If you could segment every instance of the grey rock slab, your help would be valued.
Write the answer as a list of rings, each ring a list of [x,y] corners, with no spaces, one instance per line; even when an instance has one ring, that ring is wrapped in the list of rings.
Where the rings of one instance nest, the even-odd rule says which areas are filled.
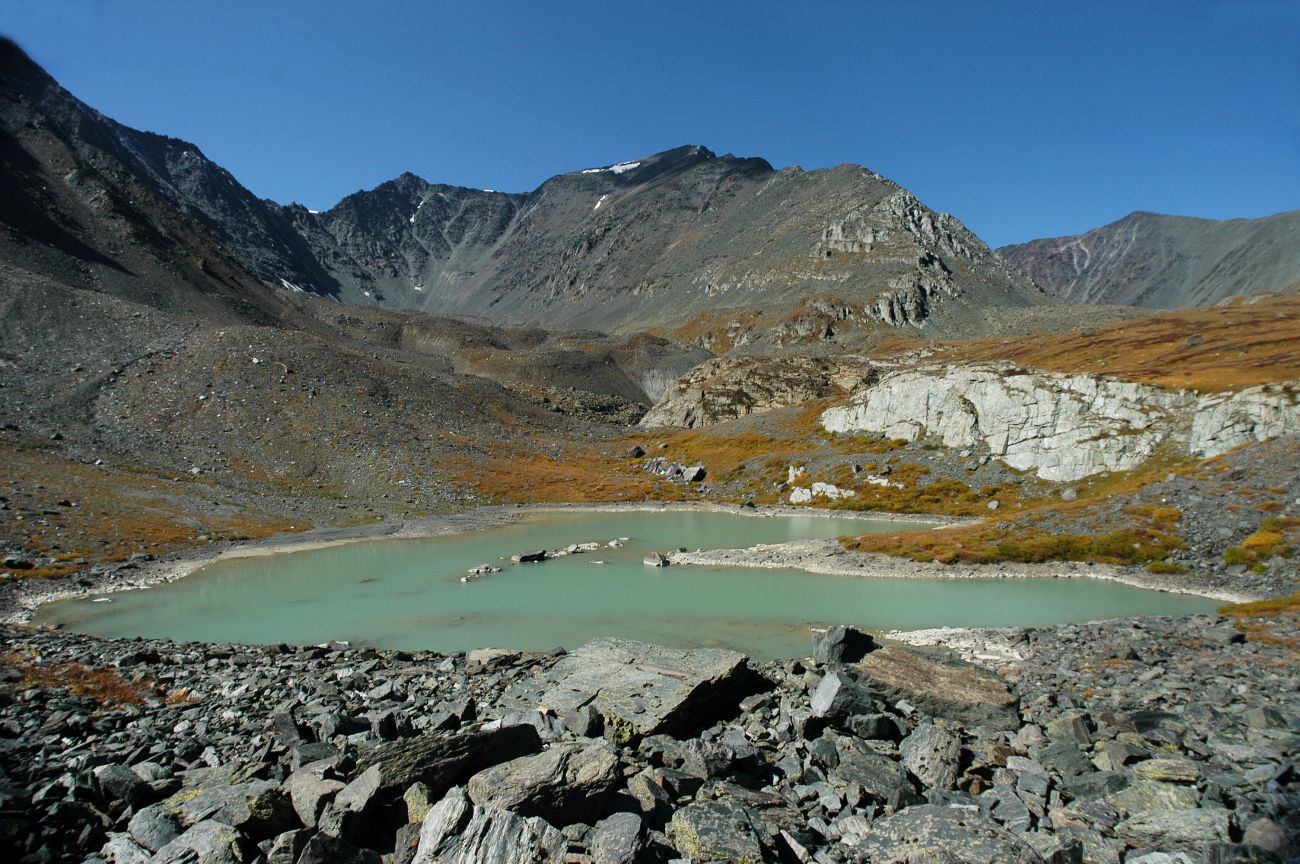
[[[1200,777],[1200,766],[1192,759],[1159,757],[1140,762],[1132,766],[1130,770],[1135,778],[1154,781],[1195,784]]]
[[[242,864],[246,859],[244,848],[245,840],[239,831],[230,825],[209,820],[196,823],[159,850],[152,859],[151,864],[176,864],[197,860],[205,864]]]
[[[154,853],[175,838],[182,832],[175,813],[160,805],[151,805],[136,812],[128,822],[127,832],[136,843]]]
[[[1106,801],[1122,813],[1133,814],[1148,811],[1166,811],[1192,809],[1197,807],[1198,801],[1195,792],[1185,785],[1165,783],[1153,781],[1136,781],[1123,790],[1106,797]]]
[[[1116,833],[1119,838],[1134,846],[1172,851],[1198,852],[1207,844],[1228,839],[1230,824],[1230,812],[1223,809],[1181,809],[1177,810],[1154,810],[1137,813],[1117,825]]]
[[[92,772],[101,791],[108,800],[115,802],[121,802],[126,805],[133,805],[148,795],[150,788],[147,782],[128,766],[116,763],[98,766]]]
[[[543,675],[547,686],[541,698],[542,705],[563,716],[585,705],[592,705],[602,716],[606,731],[619,744],[632,743],[646,735],[663,733],[681,737],[705,727],[736,710],[740,700],[758,690],[762,681],[749,668],[744,654],[716,648],[674,649],[628,640],[610,638],[591,641],[557,660]]]
[[[381,856],[372,850],[359,847],[347,840],[322,832],[318,832],[307,840],[295,864],[380,864]]]
[[[901,763],[926,786],[942,789],[952,789],[960,772],[961,736],[948,727],[926,722],[918,725],[900,744]]]
[[[1006,785],[997,785],[980,795],[980,803],[989,816],[1009,829],[1021,833],[1028,831],[1032,824],[1032,817],[1026,804],[1016,793],[1015,789]]]
[[[291,774],[283,785],[289,795],[293,807],[303,825],[309,828],[315,828],[325,807],[345,785],[341,780],[323,777],[320,771],[308,768]]]
[[[308,839],[312,836],[313,832],[306,829],[295,829],[281,833],[271,840],[265,842],[262,847],[265,851],[266,864],[297,864],[300,856]]]
[[[1256,847],[1280,856],[1285,856],[1288,851],[1289,846],[1286,833],[1279,825],[1270,819],[1261,817],[1253,820],[1244,826],[1241,843]]]
[[[597,825],[590,842],[590,850],[594,864],[633,864],[640,858],[645,848],[645,829],[642,819],[634,813],[615,813]]]
[[[838,723],[846,721],[850,716],[867,714],[875,709],[875,701],[871,693],[861,686],[850,675],[837,671],[830,671],[821,680],[812,694],[811,707],[814,715]]]
[[[1031,844],[979,813],[978,808],[948,807],[927,804],[907,808],[876,821],[855,850],[855,861],[877,864],[920,864],[924,862],[942,862],[950,864],[1043,864],[1043,860]]]
[[[333,801],[323,808],[319,816],[318,825],[323,833],[359,844],[368,829],[380,806],[379,794],[382,780],[380,765],[371,765],[338,791]]]
[[[696,801],[676,811],[666,828],[668,839],[679,853],[694,861],[723,861],[729,864],[763,864],[763,850],[749,814],[745,809],[734,805],[711,801]]]
[[[152,850],[147,850],[136,843],[126,834],[114,833],[109,835],[109,839],[100,850],[99,854],[104,860],[113,864],[147,864],[152,854]]]
[[[471,803],[462,787],[455,787],[429,811],[422,824],[417,849],[411,864],[539,864],[543,862],[563,862],[567,845],[562,833],[538,817],[527,818],[500,809],[477,807]]]
[[[609,794],[622,777],[616,753],[605,742],[573,742],[553,745],[541,753],[511,760],[475,774],[468,782],[468,795],[476,805],[508,810],[524,816],[538,816],[557,826],[580,822],[593,823],[600,815]]]
[[[255,781],[224,786],[217,782],[212,785],[185,788],[161,803],[177,815],[183,825],[192,825],[207,820],[233,827],[254,840],[270,838],[295,826],[295,814],[290,800],[278,784],[267,781]]]
[[[840,750],[838,765],[830,772],[832,777],[846,784],[855,782],[867,793],[882,802],[898,801],[904,803],[910,802],[915,795],[915,791],[905,769],[896,762],[883,756],[856,749],[845,749]]]
[[[496,764],[536,752],[541,749],[541,741],[536,729],[528,724],[495,728],[472,726],[449,732],[431,733],[378,746],[360,758],[358,766],[360,772],[377,765],[380,770],[380,793],[386,800],[399,798],[412,783],[423,782],[430,788],[432,796],[440,798],[454,785],[464,782],[475,773]]]
[[[928,715],[949,719],[970,727],[985,726],[998,729],[1014,729],[1020,724],[1018,699],[996,675],[971,664],[943,660],[891,645],[870,653],[861,661],[848,667],[866,689],[891,704],[904,700]]]
[[[897,741],[900,737],[901,733],[898,725],[894,718],[886,714],[875,712],[851,716],[844,725],[845,729],[860,738]]]

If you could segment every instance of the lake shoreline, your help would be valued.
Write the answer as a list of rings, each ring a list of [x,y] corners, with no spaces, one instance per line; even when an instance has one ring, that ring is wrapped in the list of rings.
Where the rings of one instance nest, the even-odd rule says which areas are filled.
[[[762,544],[742,549],[721,549],[668,553],[671,563],[704,566],[798,569],[829,575],[881,578],[972,579],[1039,578],[1086,578],[1115,582],[1139,589],[1191,595],[1228,603],[1241,603],[1265,598],[1263,594],[1226,590],[1196,583],[1193,577],[1149,573],[1144,569],[1083,562],[1062,561],[1038,564],[1006,562],[994,564],[944,564],[869,553],[849,552],[834,540],[802,540],[778,544]]]
[[[47,603],[146,588],[179,580],[220,561],[302,552],[383,540],[431,538],[488,529],[546,513],[712,512],[760,518],[808,517],[884,521],[941,527],[971,523],[978,520],[936,516],[773,506],[749,507],[711,502],[612,502],[608,503],[503,505],[489,506],[416,519],[393,519],[345,527],[331,526],[255,540],[213,543],[154,559],[129,561],[100,574],[75,574],[55,580],[22,580],[0,587],[0,624],[30,625],[37,610]],[[803,540],[745,548],[666,552],[669,561],[680,564],[792,569],[845,577],[951,579],[1050,578],[1090,578],[1121,583],[1135,588],[1196,595],[1226,602],[1242,602],[1259,598],[1245,593],[1214,590],[1183,579],[1124,568],[1068,562],[1044,564],[948,565],[916,562],[908,559],[848,552],[836,540]],[[985,628],[950,628],[953,639],[975,638]],[[906,642],[905,630],[890,635]]]
[[[146,588],[176,581],[219,561],[319,550],[356,543],[400,539],[420,539],[483,530],[515,522],[532,515],[549,513],[662,512],[716,512],[760,518],[775,518],[796,516],[923,524],[945,527],[977,521],[951,517],[772,506],[747,507],[713,502],[612,502],[493,505],[414,519],[390,519],[350,526],[328,526],[252,540],[216,542],[146,560],[129,560],[101,573],[76,573],[54,580],[18,580],[0,587],[0,624],[29,625],[39,606],[58,601]]]

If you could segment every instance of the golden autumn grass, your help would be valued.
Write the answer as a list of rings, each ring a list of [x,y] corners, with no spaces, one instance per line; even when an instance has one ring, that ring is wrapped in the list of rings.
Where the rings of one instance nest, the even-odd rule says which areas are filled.
[[[143,705],[147,694],[122,678],[115,670],[89,667],[82,664],[70,662],[43,663],[32,657],[17,653],[0,654],[0,664],[17,669],[22,675],[22,685],[28,687],[55,687],[67,690],[74,695],[89,698],[107,707],[126,705]]]
[[[1042,527],[1013,524],[1006,521],[988,522],[939,530],[870,534],[844,539],[845,548],[855,551],[904,557],[926,562],[980,564],[1007,562],[1036,563],[1051,561],[1088,561],[1124,565],[1147,564],[1161,561],[1172,552],[1186,547],[1176,532],[1175,520],[1157,520],[1131,507],[1132,526],[1096,535],[1050,531]]]
[[[1016,337],[931,343],[900,341],[876,353],[881,357],[925,346],[933,350],[932,361],[1006,361],[1058,372],[1092,372],[1147,384],[1212,391],[1236,390],[1261,384],[1300,379],[1300,296],[1262,296],[1224,306],[1183,310],[1121,322],[1079,332],[1036,334],[1032,340]]]
[[[1225,606],[1218,609],[1220,613],[1235,619],[1237,628],[1246,634],[1248,640],[1291,647],[1293,661],[1300,658],[1300,591],[1288,596]]]
[[[23,578],[46,578],[67,575],[80,567],[77,558],[92,563],[118,562],[136,553],[145,552],[157,555],[192,547],[208,540],[251,539],[310,528],[308,524],[232,505],[213,505],[214,489],[197,481],[177,484],[172,475],[141,468],[100,468],[41,451],[0,447],[3,478],[18,481],[9,488],[25,490],[27,517],[5,521],[5,538],[32,552],[50,557],[54,562],[18,573]]]

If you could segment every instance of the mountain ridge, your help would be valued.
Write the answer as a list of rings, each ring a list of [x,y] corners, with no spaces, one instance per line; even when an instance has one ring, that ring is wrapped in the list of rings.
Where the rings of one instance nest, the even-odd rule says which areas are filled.
[[[362,305],[444,314],[482,316],[507,324],[628,331],[680,321],[722,307],[795,308],[811,295],[833,294],[850,315],[888,327],[924,326],[947,311],[959,322],[975,307],[1037,305],[1051,301],[952,216],[931,211],[904,188],[863,167],[844,165],[822,170],[775,169],[763,158],[717,155],[701,145],[687,145],[625,162],[557,174],[528,193],[500,193],[432,183],[409,173],[345,197],[327,212],[260,199],[189,142],[127,128],[76,99],[8,41],[1,51],[14,119],[49,133],[28,145],[48,153],[52,138],[77,144],[82,161],[119,164],[159,210],[168,204],[200,225],[246,272],[265,284]],[[30,208],[71,210],[76,201]],[[69,200],[83,193],[66,187],[58,193]]]
[[[1223,220],[1135,211],[1107,225],[1076,235],[1042,239],[1001,247],[997,252],[1044,287],[1068,302],[1117,304],[1165,308],[1212,305],[1232,296],[1282,290],[1300,281],[1300,209],[1254,219],[1246,218]]]

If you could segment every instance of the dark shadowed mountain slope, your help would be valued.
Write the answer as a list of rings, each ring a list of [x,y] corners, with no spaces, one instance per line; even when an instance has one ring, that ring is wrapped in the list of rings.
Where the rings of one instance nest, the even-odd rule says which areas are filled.
[[[1230,296],[1282,290],[1300,280],[1300,209],[1264,218],[1219,221],[1136,212],[1106,226],[1076,236],[1037,240],[1001,248],[998,252],[1048,290],[1070,302],[1131,305],[1166,308],[1212,305]]]
[[[0,260],[75,287],[106,292],[162,309],[266,323],[284,317],[283,299],[268,290],[243,262],[256,256],[221,229],[223,225],[253,222],[258,211],[272,212],[186,142],[131,130],[101,115],[70,95],[8,40],[0,40]]]

